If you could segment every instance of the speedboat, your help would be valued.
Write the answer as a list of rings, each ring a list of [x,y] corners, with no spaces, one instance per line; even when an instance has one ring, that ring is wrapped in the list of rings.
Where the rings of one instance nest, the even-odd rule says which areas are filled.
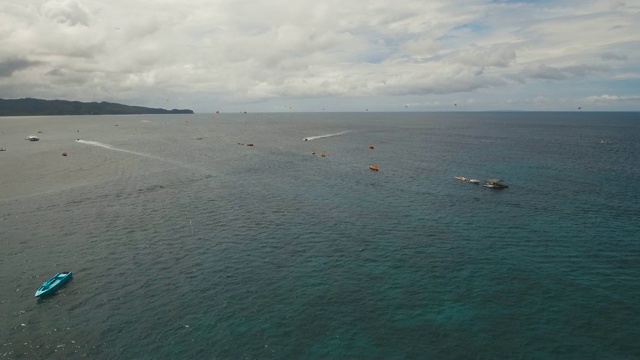
[[[36,136],[29,136],[25,139],[27,140],[32,141],[37,141],[40,139]]]
[[[377,165],[373,165],[369,167],[370,170],[375,171],[379,171],[378,167]]]
[[[304,141],[308,141],[309,140],[308,137],[306,137],[302,140]]]
[[[42,286],[39,287],[35,293],[35,297],[43,297],[52,294],[60,288],[67,282],[71,279],[73,273],[67,271],[56,274],[48,280],[44,282]]]
[[[497,189],[501,189],[508,188],[509,186],[503,183],[502,180],[496,179],[487,179],[483,184],[484,187]]]

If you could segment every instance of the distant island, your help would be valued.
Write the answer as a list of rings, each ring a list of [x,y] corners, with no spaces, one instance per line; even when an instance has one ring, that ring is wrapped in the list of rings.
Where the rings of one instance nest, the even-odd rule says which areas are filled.
[[[169,110],[158,108],[150,108],[138,106],[132,106],[115,103],[103,102],[86,102],[59,100],[46,100],[30,98],[22,99],[0,99],[0,116],[37,116],[60,115],[115,115],[138,114],[194,114],[193,110],[185,109],[177,109]]]

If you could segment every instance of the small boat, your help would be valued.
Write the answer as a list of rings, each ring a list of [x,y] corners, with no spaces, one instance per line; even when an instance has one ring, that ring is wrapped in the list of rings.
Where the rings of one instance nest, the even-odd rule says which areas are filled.
[[[66,156],[64,157],[68,156],[67,152],[63,152],[62,155],[62,156]]]
[[[27,140],[32,141],[37,141],[40,139],[36,136],[29,136],[25,139]]]
[[[479,184],[480,181],[476,179],[469,179],[468,182],[474,184]]]
[[[373,165],[369,167],[370,170],[375,171],[379,171],[378,167],[377,165]]]
[[[45,282],[44,282],[42,286],[38,288],[34,295],[37,297],[43,297],[52,294],[56,291],[72,278],[72,272],[66,271],[57,274]]]
[[[324,152],[322,152],[321,155],[321,157],[325,157],[328,155]]]
[[[509,186],[503,183],[502,180],[496,179],[487,179],[483,184],[484,187],[497,189],[501,189],[508,188]]]
[[[249,143],[245,145],[247,146],[251,146],[251,147],[255,145],[253,143]]]
[[[6,148],[1,148],[0,151],[6,151]]]
[[[373,150],[374,148],[373,144],[372,146],[371,144],[368,148]]]
[[[308,137],[306,137],[302,140],[304,141],[308,141],[309,140]]]
[[[454,178],[461,181],[465,181],[469,180],[465,177],[457,176],[455,177]]]

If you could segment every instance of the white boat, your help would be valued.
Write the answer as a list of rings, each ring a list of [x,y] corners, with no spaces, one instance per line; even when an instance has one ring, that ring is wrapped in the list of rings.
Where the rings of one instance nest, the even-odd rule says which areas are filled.
[[[480,181],[476,179],[469,179],[468,182],[474,184],[479,184]]]
[[[306,137],[302,140],[304,141],[308,141],[309,140],[308,137]]]
[[[37,141],[40,139],[36,136],[29,136],[25,139],[27,140],[32,141]]]

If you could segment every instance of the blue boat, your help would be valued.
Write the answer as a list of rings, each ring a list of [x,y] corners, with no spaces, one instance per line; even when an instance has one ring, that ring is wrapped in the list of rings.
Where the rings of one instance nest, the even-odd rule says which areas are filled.
[[[42,286],[38,288],[35,294],[36,297],[43,297],[51,294],[55,292],[67,282],[71,279],[73,273],[66,271],[57,274],[45,282],[44,282]]]

